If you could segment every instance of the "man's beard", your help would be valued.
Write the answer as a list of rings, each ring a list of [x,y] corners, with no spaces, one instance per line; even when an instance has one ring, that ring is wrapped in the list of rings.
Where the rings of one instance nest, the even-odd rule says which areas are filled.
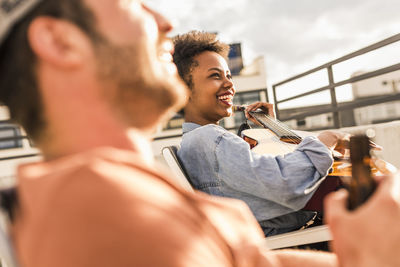
[[[175,111],[182,107],[185,103],[187,92],[187,87],[177,75],[172,75],[167,73],[160,63],[159,69],[155,70],[146,53],[140,45],[120,46],[111,44],[107,41],[103,40],[95,44],[95,48],[97,61],[97,75],[100,82],[104,89],[102,93],[112,104],[115,108],[125,120],[134,120],[134,117],[143,115],[144,114],[131,114],[141,112],[153,112],[164,113],[171,109]],[[142,110],[145,104],[149,110]]]

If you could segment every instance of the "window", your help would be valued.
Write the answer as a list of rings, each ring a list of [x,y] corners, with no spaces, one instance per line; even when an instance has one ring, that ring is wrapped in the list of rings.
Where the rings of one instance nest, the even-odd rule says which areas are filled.
[[[163,130],[169,130],[182,128],[182,125],[184,121],[184,119],[181,114],[177,114],[171,119],[170,119],[164,127]]]
[[[297,120],[297,125],[298,127],[305,126],[306,125],[306,121],[304,119],[302,120]]]
[[[20,128],[18,126],[7,123],[0,123],[0,149],[21,148],[22,146],[22,136]]]
[[[260,93],[264,91],[261,90],[259,91],[244,92],[236,93],[234,99],[233,98],[234,105],[241,105],[250,104],[254,102],[261,101]],[[246,119],[243,113],[244,112],[236,112],[235,114],[234,121],[235,127],[239,127]]]

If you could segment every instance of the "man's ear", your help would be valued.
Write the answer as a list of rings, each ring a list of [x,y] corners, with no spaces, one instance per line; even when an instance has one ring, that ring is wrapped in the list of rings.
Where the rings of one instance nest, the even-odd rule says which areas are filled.
[[[67,21],[55,18],[42,16],[33,20],[28,29],[28,39],[32,49],[38,58],[51,64],[57,65],[58,67],[73,68],[85,63],[87,55],[86,53],[90,51],[90,42],[87,36],[75,25]]]

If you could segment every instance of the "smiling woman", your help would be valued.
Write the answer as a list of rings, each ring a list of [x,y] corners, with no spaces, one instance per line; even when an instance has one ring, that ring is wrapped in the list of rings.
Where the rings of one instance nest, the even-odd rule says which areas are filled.
[[[185,120],[188,122],[193,122],[201,125],[210,124],[208,123],[217,124],[222,119],[231,115],[233,102],[232,100],[236,90],[235,90],[229,68],[224,58],[216,52],[206,51],[195,57],[194,60],[197,64],[191,73],[192,79],[194,84],[191,89],[191,95],[187,104],[184,109],[185,111]]]
[[[175,38],[175,53],[174,60],[177,65],[181,76],[190,87],[191,91],[189,100],[184,109],[183,137],[178,155],[188,173],[195,188],[204,192],[214,195],[240,199],[246,202],[256,217],[266,236],[292,231],[313,223],[317,224],[321,222],[315,211],[309,211],[301,210],[318,187],[322,178],[326,176],[333,161],[329,144],[338,142],[341,136],[326,132],[327,140],[311,137],[304,138],[295,151],[288,153],[283,157],[271,154],[256,154],[243,139],[223,128],[218,125],[220,120],[232,114],[232,99],[235,93],[235,89],[230,72],[225,59],[214,47],[220,43],[213,34],[193,31]],[[273,105],[265,102],[256,102],[246,107],[245,111],[247,119],[254,120],[248,112],[262,109],[273,117]]]
[[[175,46],[174,61],[177,65],[179,74],[190,88],[191,92],[188,102],[184,109],[185,120],[203,125],[211,123],[216,125],[222,118],[230,116],[233,113],[231,108],[233,104],[232,99],[236,91],[232,81],[232,76],[226,60],[229,49],[228,45],[218,41],[216,35],[211,33],[193,31],[187,34],[175,37],[174,42]]]

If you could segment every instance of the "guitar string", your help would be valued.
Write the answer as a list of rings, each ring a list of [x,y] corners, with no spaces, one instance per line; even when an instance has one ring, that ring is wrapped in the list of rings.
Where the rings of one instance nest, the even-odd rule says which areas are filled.
[[[289,152],[293,151],[293,147],[287,142],[281,140],[281,137],[285,136],[289,140],[294,144],[298,144],[302,139],[301,137],[289,129],[289,127],[278,120],[273,119],[262,111],[253,111],[249,113],[254,116],[256,120],[260,122],[264,128],[270,129],[278,137],[278,141],[286,148],[286,151],[282,148],[283,152]],[[247,106],[234,106],[234,110],[240,111],[244,111]]]
[[[252,115],[255,115],[261,124],[268,124],[263,127],[271,128],[270,129],[274,132],[281,137],[285,137],[292,141],[292,142],[297,143],[302,140],[302,138],[294,132],[290,130],[288,126],[278,120],[273,119],[273,118],[268,115],[263,113],[259,113],[251,112]],[[262,120],[265,119],[265,121]]]
[[[261,118],[265,120],[267,120],[267,124],[271,127],[277,132],[280,133],[280,137],[283,137],[290,141],[286,142],[280,138],[279,137],[279,141],[283,144],[286,149],[285,153],[293,151],[293,146],[290,144],[298,144],[299,137],[291,131],[290,130],[283,127],[282,126],[279,122],[274,120],[265,114],[261,114]]]
[[[293,147],[287,142],[281,140],[281,137],[285,137],[292,142],[290,143],[297,144],[301,141],[301,137],[289,129],[286,125],[279,121],[275,120],[268,115],[264,113],[256,112],[250,112],[250,114],[254,116],[265,128],[269,129],[275,133],[279,138],[279,140],[285,149],[281,148],[283,152],[289,152],[293,151]]]
[[[288,137],[290,137],[289,139],[297,143],[301,142],[302,138],[294,132],[285,124],[277,120],[275,120],[271,117],[267,115],[264,117],[272,123],[276,123],[276,125],[279,129],[283,131],[283,133],[286,133]]]
[[[270,121],[266,123],[265,122],[264,120],[263,123],[268,124],[270,125],[266,127],[269,128],[271,125],[273,128],[277,128],[281,130],[282,130],[282,132],[288,133],[289,136],[294,136],[293,140],[297,141],[298,140],[302,141],[302,137],[298,135],[291,130],[290,130],[288,126],[278,120],[274,120],[273,118],[268,115],[264,113],[257,113],[262,116],[264,114],[263,119]],[[340,172],[339,168],[343,168],[347,167],[349,163],[341,163],[340,166],[336,166],[337,170],[335,171],[338,172],[332,176],[340,176]],[[262,120],[259,115],[258,118]],[[284,143],[286,142],[281,142]]]
[[[290,129],[287,125],[273,118],[269,115],[262,112],[248,112],[255,117],[265,128],[269,129],[275,133],[278,137],[282,137],[285,133],[286,134],[285,138],[286,137],[290,140],[295,144],[299,144],[297,142],[302,140],[302,137],[297,134]],[[288,148],[288,152],[292,151],[290,145],[283,141],[280,142],[287,146]]]

